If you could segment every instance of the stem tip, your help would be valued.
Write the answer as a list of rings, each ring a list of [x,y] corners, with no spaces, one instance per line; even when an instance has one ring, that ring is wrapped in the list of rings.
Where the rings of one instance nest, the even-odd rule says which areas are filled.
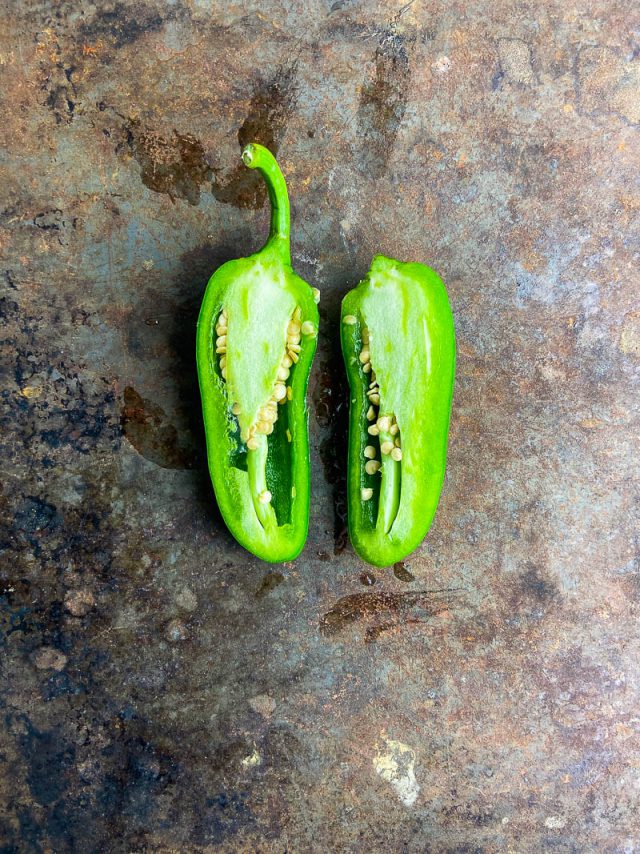
[[[247,167],[251,168],[254,156],[254,152],[253,145],[249,144],[243,149],[241,157],[244,163]]]

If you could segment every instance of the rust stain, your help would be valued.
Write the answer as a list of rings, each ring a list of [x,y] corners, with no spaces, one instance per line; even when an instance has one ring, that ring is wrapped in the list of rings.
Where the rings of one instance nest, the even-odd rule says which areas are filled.
[[[94,45],[86,44],[82,44],[82,52],[83,56],[89,56],[94,57],[99,55],[104,48],[104,43],[99,39]]]
[[[333,638],[351,626],[362,622],[371,624],[365,628],[365,642],[375,641],[382,633],[394,628],[411,623],[425,622],[430,618],[448,610],[451,596],[456,591],[449,589],[441,590],[400,593],[383,591],[351,594],[339,599],[331,609],[324,614],[320,621],[320,630],[325,637]]]
[[[126,128],[130,147],[141,168],[141,179],[144,185],[155,192],[166,194],[173,200],[183,198],[193,205],[197,205],[200,200],[200,186],[209,180],[212,174],[202,143],[192,134],[182,134],[174,129],[170,139],[150,130],[143,130],[137,120],[131,120]]]

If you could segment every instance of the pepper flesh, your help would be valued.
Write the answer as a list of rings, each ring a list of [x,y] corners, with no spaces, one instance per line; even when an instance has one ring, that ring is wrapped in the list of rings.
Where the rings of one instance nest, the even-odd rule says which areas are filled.
[[[285,180],[272,153],[254,142],[243,149],[242,158],[247,167],[260,171],[266,183],[272,208],[270,232],[265,246],[254,255],[225,263],[213,274],[207,286],[198,321],[196,351],[210,474],[219,508],[229,530],[242,546],[265,561],[278,562],[295,558],[303,548],[308,531],[310,480],[306,394],[311,363],[316,349],[318,323],[317,292],[292,271],[290,256],[290,210]]]
[[[344,298],[342,306],[341,340],[350,389],[348,484],[348,513],[350,538],[357,553],[366,561],[381,568],[401,560],[417,547],[428,531],[438,504],[445,471],[448,433],[455,369],[455,331],[446,289],[437,274],[424,264],[400,262],[376,255],[365,279]],[[381,465],[370,464],[377,459]]]

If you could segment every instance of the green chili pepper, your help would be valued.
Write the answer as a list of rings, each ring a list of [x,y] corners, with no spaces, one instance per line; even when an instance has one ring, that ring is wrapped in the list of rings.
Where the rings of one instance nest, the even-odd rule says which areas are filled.
[[[341,342],[351,391],[348,475],[348,510],[350,538],[357,553],[372,565],[388,566],[406,557],[425,537],[437,508],[445,471],[448,430],[455,369],[455,335],[452,315],[445,287],[435,271],[419,263],[404,263],[376,255],[365,279],[342,300]]]
[[[251,256],[226,263],[215,272],[207,286],[198,321],[197,340],[197,363],[205,428],[209,469],[219,508],[230,531],[242,546],[266,561],[277,562],[295,558],[303,548],[308,529],[310,481],[306,395],[309,373],[317,342],[319,294],[292,271],[290,256],[290,210],[285,180],[272,153],[258,144],[249,144],[241,154],[246,167],[260,171],[267,185],[272,208],[270,233],[264,248]]]

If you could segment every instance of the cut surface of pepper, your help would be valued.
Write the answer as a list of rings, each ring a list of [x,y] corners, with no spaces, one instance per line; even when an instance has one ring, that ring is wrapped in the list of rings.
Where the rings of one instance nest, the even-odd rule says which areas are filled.
[[[198,320],[196,349],[198,376],[202,402],[209,469],[217,501],[226,525],[240,544],[255,555],[272,563],[295,558],[302,550],[308,530],[310,483],[306,393],[310,368],[316,347],[318,325],[317,292],[292,271],[290,255],[290,210],[285,180],[272,153],[254,142],[243,149],[242,158],[246,166],[260,171],[266,183],[272,210],[269,236],[264,247],[254,255],[225,263],[210,277]]]
[[[388,566],[403,559],[418,546],[428,531],[438,505],[445,471],[448,434],[455,368],[455,332],[447,292],[437,273],[420,263],[404,263],[376,255],[365,279],[342,300],[341,342],[350,388],[348,481],[348,517],[350,537],[357,554],[375,566]]]

